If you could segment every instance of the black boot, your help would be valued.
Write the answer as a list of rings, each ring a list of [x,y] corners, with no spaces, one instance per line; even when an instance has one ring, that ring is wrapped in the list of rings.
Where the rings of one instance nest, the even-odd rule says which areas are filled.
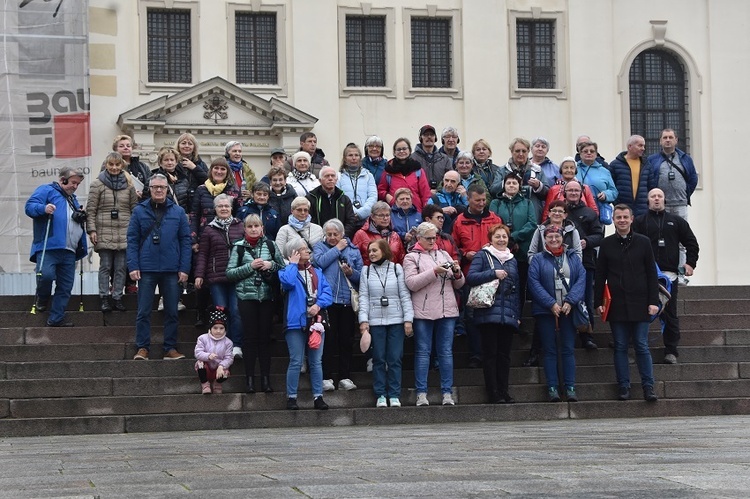
[[[523,363],[524,368],[525,367],[537,367],[539,364],[539,358],[537,352],[533,349],[531,350],[530,350],[528,359]]]
[[[261,391],[267,393],[272,393],[273,389],[270,384],[270,377],[266,375],[267,376],[261,376]]]
[[[252,376],[247,376],[246,393],[255,393],[254,381],[254,377]]]
[[[112,307],[110,303],[109,297],[106,296],[101,298],[101,311],[105,313],[110,312],[112,311]]]

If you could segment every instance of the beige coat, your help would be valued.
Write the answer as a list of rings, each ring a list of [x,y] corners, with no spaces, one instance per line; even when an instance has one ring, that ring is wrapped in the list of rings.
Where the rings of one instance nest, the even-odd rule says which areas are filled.
[[[96,251],[105,250],[125,250],[127,245],[127,231],[132,211],[138,201],[137,195],[130,175],[125,173],[129,185],[126,189],[115,191],[103,183],[100,177],[91,182],[86,210],[87,214],[87,233],[97,232],[98,241],[94,248]],[[113,219],[111,213],[116,208],[118,212],[118,218]]]

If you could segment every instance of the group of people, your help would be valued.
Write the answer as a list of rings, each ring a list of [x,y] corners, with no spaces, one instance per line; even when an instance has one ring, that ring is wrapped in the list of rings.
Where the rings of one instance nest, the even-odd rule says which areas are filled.
[[[194,285],[200,313],[196,325],[211,328],[196,345],[196,366],[204,393],[218,393],[234,358],[244,360],[247,393],[270,392],[271,334],[274,316],[282,320],[290,358],[286,379],[287,409],[296,410],[300,372],[309,371],[315,409],[326,409],[324,391],[357,389],[351,376],[354,345],[357,339],[370,359],[377,407],[400,407],[404,340],[414,336],[416,405],[429,405],[427,375],[434,364],[440,371],[440,403],[453,406],[453,336],[466,334],[470,350],[469,367],[482,367],[489,403],[514,403],[508,387],[511,343],[520,326],[524,301],[532,300],[534,342],[526,365],[543,365],[550,401],[577,401],[574,350],[577,332],[583,348],[597,350],[593,337],[594,309],[606,314],[611,326],[620,400],[630,398],[627,358],[628,342],[633,341],[645,400],[656,400],[647,336],[649,321],[658,311],[657,267],[673,281],[672,298],[663,313],[666,363],[677,363],[679,335],[676,301],[678,279],[691,276],[698,258],[698,243],[687,222],[687,206],[698,181],[691,157],[678,149],[673,129],[661,132],[662,151],[644,160],[644,138],[631,136],[626,150],[608,165],[589,136],[578,137],[575,154],[556,164],[548,158],[550,144],[544,138],[511,140],[509,160],[501,166],[494,164],[490,144],[482,138],[461,152],[456,128],[444,128],[439,149],[434,126],[420,127],[416,147],[405,137],[395,140],[389,161],[381,138],[368,137],[363,151],[353,142],[344,148],[339,169],[331,167],[310,131],[300,136],[300,149],[288,159],[284,149],[272,149],[268,173],[259,180],[243,157],[241,142],[227,142],[224,155],[207,164],[199,157],[197,140],[188,132],[158,152],[158,167],[151,171],[133,154],[131,137],[119,135],[91,187],[85,211],[74,195],[84,172],[63,166],[59,181],[38,188],[27,202],[26,213],[35,220],[31,259],[37,263],[36,311],[46,310],[53,280],[58,281],[47,324],[53,327],[73,325],[63,314],[71,293],[75,263],[86,251],[86,233],[100,256],[99,287],[102,312],[123,311],[122,292],[137,283],[136,360],[149,359],[151,315],[157,286],[164,306],[164,359],[185,358],[176,348],[180,286]],[[614,224],[615,234],[605,238],[604,225]],[[558,348],[562,364],[562,384],[558,378]],[[605,284],[612,303],[604,308]],[[260,386],[256,386],[256,361],[260,371]]]

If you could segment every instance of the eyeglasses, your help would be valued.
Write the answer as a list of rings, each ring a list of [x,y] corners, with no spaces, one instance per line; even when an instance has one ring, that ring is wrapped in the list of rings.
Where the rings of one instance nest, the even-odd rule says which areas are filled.
[[[409,150],[409,148],[407,147],[402,147],[400,148],[394,148],[395,152],[408,152]]]
[[[550,210],[550,214],[564,214],[567,213],[563,210]]]
[[[150,189],[155,190],[165,190],[169,187],[165,186],[158,185],[157,185],[150,186]]]
[[[372,217],[381,218],[389,218],[390,216],[390,214],[388,213],[383,213],[379,214],[373,214]]]
[[[435,236],[428,237],[426,236],[422,236],[421,238],[427,241],[436,241],[437,237]]]
[[[440,221],[444,221],[445,219],[445,217],[443,216],[435,216],[437,217],[433,217],[433,219],[436,219]]]

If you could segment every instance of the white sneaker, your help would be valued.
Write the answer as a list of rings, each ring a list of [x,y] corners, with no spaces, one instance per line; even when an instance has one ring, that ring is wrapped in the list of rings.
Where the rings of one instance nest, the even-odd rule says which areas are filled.
[[[357,389],[357,386],[349,379],[343,379],[339,381],[338,385],[338,389],[348,391]]]
[[[419,393],[417,396],[416,406],[428,406],[429,404],[426,393]]]
[[[380,408],[381,407],[387,407],[387,403],[386,398],[385,396],[380,396],[377,400],[376,407]]]
[[[157,309],[159,311],[163,311],[164,309],[163,297],[160,297]]]
[[[335,387],[332,379],[324,379],[323,382],[323,391],[334,391]]]
[[[391,398],[390,399],[390,407],[401,407],[401,403],[399,399],[400,398],[393,397]]]
[[[369,360],[368,358],[366,370],[368,372],[372,372],[373,368],[373,361],[371,358]]]
[[[186,306],[183,304],[181,300],[177,302],[179,303],[178,304],[177,309],[178,311],[182,311],[186,310]]]
[[[243,353],[241,348],[239,347],[233,347],[233,349],[232,353],[234,358],[240,358],[240,360],[243,356]]]
[[[451,405],[451,406],[455,405],[455,403],[452,397],[452,394],[448,393],[444,394],[443,395],[442,405]]]

